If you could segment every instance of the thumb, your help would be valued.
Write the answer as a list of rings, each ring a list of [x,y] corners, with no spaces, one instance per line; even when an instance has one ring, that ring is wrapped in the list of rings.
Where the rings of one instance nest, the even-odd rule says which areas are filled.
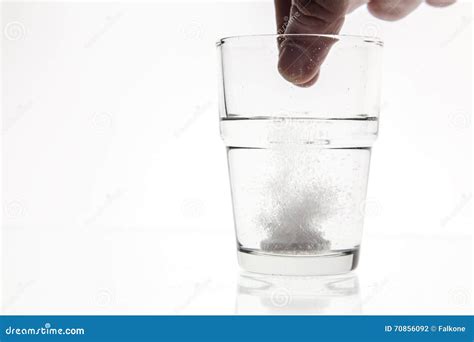
[[[322,36],[298,36],[298,34],[325,34],[327,35],[338,34],[344,21],[344,17],[349,8],[349,0],[293,0],[291,6],[290,15],[286,29],[284,34],[295,34],[295,36],[285,36],[280,42],[280,50],[278,67],[281,74],[285,79],[297,85],[304,86],[308,86],[314,83],[318,76],[320,67],[328,53],[331,46],[337,41],[335,38]]]

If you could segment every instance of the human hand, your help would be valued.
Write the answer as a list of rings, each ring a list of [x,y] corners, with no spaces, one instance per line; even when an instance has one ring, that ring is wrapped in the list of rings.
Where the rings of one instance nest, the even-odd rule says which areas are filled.
[[[369,12],[374,16],[380,19],[392,21],[403,18],[413,11],[421,4],[423,0],[275,0],[275,8],[277,25],[279,34],[314,34],[335,35],[339,33],[344,22],[346,14],[363,5],[367,5]],[[278,67],[281,74],[285,79],[298,86],[307,87],[315,83],[319,75],[320,68],[330,49],[336,40],[331,38],[323,37],[290,36],[278,39],[280,50]],[[427,4],[438,7],[450,6],[456,0],[425,0]]]

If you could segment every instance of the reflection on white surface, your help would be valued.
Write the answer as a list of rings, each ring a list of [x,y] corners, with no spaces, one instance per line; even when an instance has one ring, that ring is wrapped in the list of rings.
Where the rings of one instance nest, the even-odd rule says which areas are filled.
[[[343,28],[345,33],[357,32],[374,21],[385,39],[384,96],[380,138],[373,158],[358,278],[348,274],[324,286],[317,281],[279,280],[274,277],[241,277],[236,301],[236,263],[232,213],[226,165],[217,123],[214,41],[219,37],[260,32],[275,32],[272,2],[187,3],[89,3],[50,2],[37,5],[27,2],[2,3],[2,18],[5,24],[2,54],[3,114],[1,161],[2,170],[0,252],[0,310],[2,314],[177,314],[328,313],[403,314],[472,314],[472,230],[471,189],[471,58],[465,46],[471,46],[472,34],[462,19],[473,9],[469,0],[439,11],[424,5],[394,29],[391,22],[376,21],[365,9],[354,12]],[[282,306],[272,306],[271,298],[287,298],[276,290],[281,288],[289,290],[292,299]],[[156,32],[166,32],[155,45]],[[264,289],[251,287],[253,282],[263,283]],[[179,24],[174,16],[161,13],[180,13]],[[441,83],[432,81],[433,69]],[[19,34],[12,37],[12,28],[19,28]],[[187,80],[177,77],[177,69]]]
[[[236,314],[275,314],[288,315],[297,314],[310,315],[361,314],[361,302],[358,276],[352,273],[344,275],[317,277],[305,277],[262,275],[243,272],[239,277],[237,289]]]
[[[133,226],[125,229],[96,225],[96,229],[78,227],[74,230],[69,227],[59,230],[40,226],[2,227],[0,255],[2,259],[0,285],[1,289],[0,310],[2,314],[49,314],[53,315],[70,314],[178,314],[182,315],[205,314],[367,314],[371,315],[396,314],[448,314],[461,315],[472,314],[472,287],[471,239],[466,236],[455,238],[451,235],[423,236],[386,234],[377,236],[366,234],[359,267],[355,273],[328,277],[294,277],[268,276],[238,272],[232,231],[224,229],[219,233],[188,228],[182,230]],[[462,262],[454,262],[445,255],[451,255]],[[420,253],[421,244],[426,253]]]

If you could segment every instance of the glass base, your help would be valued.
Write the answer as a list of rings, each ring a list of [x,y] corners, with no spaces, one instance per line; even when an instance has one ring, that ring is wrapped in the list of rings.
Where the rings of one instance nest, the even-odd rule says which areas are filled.
[[[342,274],[349,272],[357,267],[359,256],[359,247],[355,249],[336,251],[330,254],[314,255],[269,254],[256,251],[238,250],[238,260],[240,267],[247,271],[257,273],[276,275],[309,276]]]

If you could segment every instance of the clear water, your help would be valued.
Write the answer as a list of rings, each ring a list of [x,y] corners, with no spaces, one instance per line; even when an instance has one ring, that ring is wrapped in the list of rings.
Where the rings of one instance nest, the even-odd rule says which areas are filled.
[[[243,118],[221,119],[221,134],[227,147],[227,151],[236,231],[239,248],[243,251],[290,255],[317,255],[337,253],[341,251],[357,249],[360,245],[370,157],[370,148],[377,135],[378,121],[372,117],[363,117],[351,119],[266,118]]]

